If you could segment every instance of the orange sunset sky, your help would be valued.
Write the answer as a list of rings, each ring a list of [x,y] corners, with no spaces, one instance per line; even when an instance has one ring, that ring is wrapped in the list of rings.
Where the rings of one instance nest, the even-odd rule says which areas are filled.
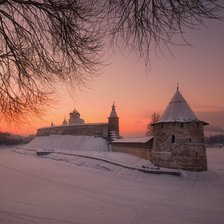
[[[160,53],[156,56],[153,49],[151,53],[150,68],[146,68],[143,60],[138,60],[133,53],[126,57],[125,53],[116,52],[107,62],[109,65],[100,70],[100,75],[92,82],[87,83],[87,87],[77,90],[72,93],[73,97],[68,94],[63,87],[59,88],[60,94],[57,104],[53,105],[53,108],[46,111],[46,115],[40,120],[33,118],[32,122],[18,126],[5,124],[1,123],[1,131],[8,131],[21,134],[29,134],[36,133],[36,129],[43,126],[49,126],[52,121],[55,124],[61,124],[65,116],[68,119],[69,112],[76,108],[80,113],[85,122],[106,122],[111,110],[111,106],[114,100],[120,121],[120,132],[123,137],[140,136],[145,135],[147,125],[153,112],[162,113],[176,90],[177,81],[179,83],[181,92],[199,118],[213,124],[224,127],[224,22],[214,21],[207,22],[208,27],[203,27],[199,30],[191,31],[187,31],[186,36],[187,40],[194,45],[191,47],[171,47],[172,55],[164,48],[164,56]]]

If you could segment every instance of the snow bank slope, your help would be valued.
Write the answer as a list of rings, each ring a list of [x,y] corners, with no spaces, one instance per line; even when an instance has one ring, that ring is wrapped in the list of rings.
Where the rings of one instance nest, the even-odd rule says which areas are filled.
[[[38,136],[34,138],[31,142],[24,146],[24,148],[28,149],[41,150],[49,150],[62,151],[60,150],[66,151],[70,151],[70,152],[75,150],[78,151],[94,151],[101,152],[106,151],[108,150],[108,146],[106,140],[100,137],[88,136],[83,136],[63,135],[52,135],[48,136]]]

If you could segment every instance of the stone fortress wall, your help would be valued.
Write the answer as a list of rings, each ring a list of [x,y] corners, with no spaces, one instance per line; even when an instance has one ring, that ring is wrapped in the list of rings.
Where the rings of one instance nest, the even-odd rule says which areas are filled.
[[[154,150],[152,150],[151,161],[157,166],[165,167],[182,169],[194,171],[200,171],[207,170],[207,162],[206,151],[204,141],[203,126],[203,122],[187,122],[185,123],[178,122],[174,123],[160,123],[154,126],[153,132],[154,136],[153,145]]]
[[[119,152],[126,153],[137,156],[144,159],[149,160],[150,160],[151,154],[151,150],[149,149],[144,148],[141,146],[137,147],[129,146],[121,146],[113,145],[112,148],[113,148],[113,152]]]
[[[44,136],[52,134],[65,135],[74,135],[78,136],[79,135],[94,136],[108,138],[108,123],[101,123],[97,124],[86,124],[68,125],[54,126],[38,129],[37,134],[37,136]]]
[[[151,136],[145,136],[147,137],[143,137],[124,139],[118,139],[112,142],[112,150],[115,152],[119,152],[131,154],[147,160],[150,160],[151,158],[151,152],[153,145],[153,137]]]
[[[71,112],[69,113],[69,117],[68,122],[65,118],[61,125],[53,125],[46,127],[41,128],[37,130],[37,136],[45,136],[53,134],[56,135],[74,135],[79,136],[77,135],[91,136],[102,137],[107,139],[110,140],[112,132],[113,132],[113,137],[119,137],[119,118],[116,113],[115,106],[113,103],[111,112],[109,117],[108,118],[108,122],[96,123],[85,123],[85,121],[84,120],[80,118],[80,113],[75,109]]]

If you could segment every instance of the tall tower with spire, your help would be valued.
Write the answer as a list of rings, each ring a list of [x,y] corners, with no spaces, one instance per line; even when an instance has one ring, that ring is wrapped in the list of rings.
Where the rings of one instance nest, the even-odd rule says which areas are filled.
[[[207,161],[206,150],[204,140],[204,133],[203,126],[209,124],[203,121],[198,120],[196,116],[182,95],[179,90],[179,86],[177,86],[177,90],[164,112],[159,121],[153,124],[153,147],[151,155],[151,161],[157,166],[181,169],[193,171],[203,171],[207,170]]]
[[[112,109],[109,117],[108,118],[108,128],[109,136],[111,136],[113,140],[113,137],[117,138],[119,138],[119,117],[117,115],[114,103],[113,101]]]

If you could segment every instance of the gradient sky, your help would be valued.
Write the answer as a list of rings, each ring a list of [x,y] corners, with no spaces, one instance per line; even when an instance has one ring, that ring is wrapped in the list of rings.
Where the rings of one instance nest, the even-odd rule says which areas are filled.
[[[134,54],[126,58],[122,57],[119,53],[114,54],[107,63],[111,63],[100,71],[101,75],[93,82],[88,82],[88,87],[81,90],[74,91],[72,99],[62,88],[60,97],[57,104],[51,110],[47,111],[43,119],[26,124],[19,127],[1,125],[1,130],[24,134],[31,133],[36,133],[36,129],[43,126],[49,126],[52,121],[55,124],[61,124],[65,116],[68,120],[68,114],[76,107],[80,113],[85,122],[106,122],[111,110],[111,105],[115,100],[116,109],[120,119],[120,127],[121,135],[125,137],[136,136],[141,136],[145,134],[147,125],[153,112],[162,113],[176,90],[177,81],[179,83],[181,92],[199,119],[224,127],[224,22],[214,21],[210,21],[207,28],[202,26],[201,30],[191,31],[187,31],[186,36],[187,40],[193,44],[193,47],[171,47],[173,56],[166,50],[164,50],[165,55],[156,56],[153,50],[151,54],[150,65],[150,69],[147,70],[143,60],[137,60]]]

